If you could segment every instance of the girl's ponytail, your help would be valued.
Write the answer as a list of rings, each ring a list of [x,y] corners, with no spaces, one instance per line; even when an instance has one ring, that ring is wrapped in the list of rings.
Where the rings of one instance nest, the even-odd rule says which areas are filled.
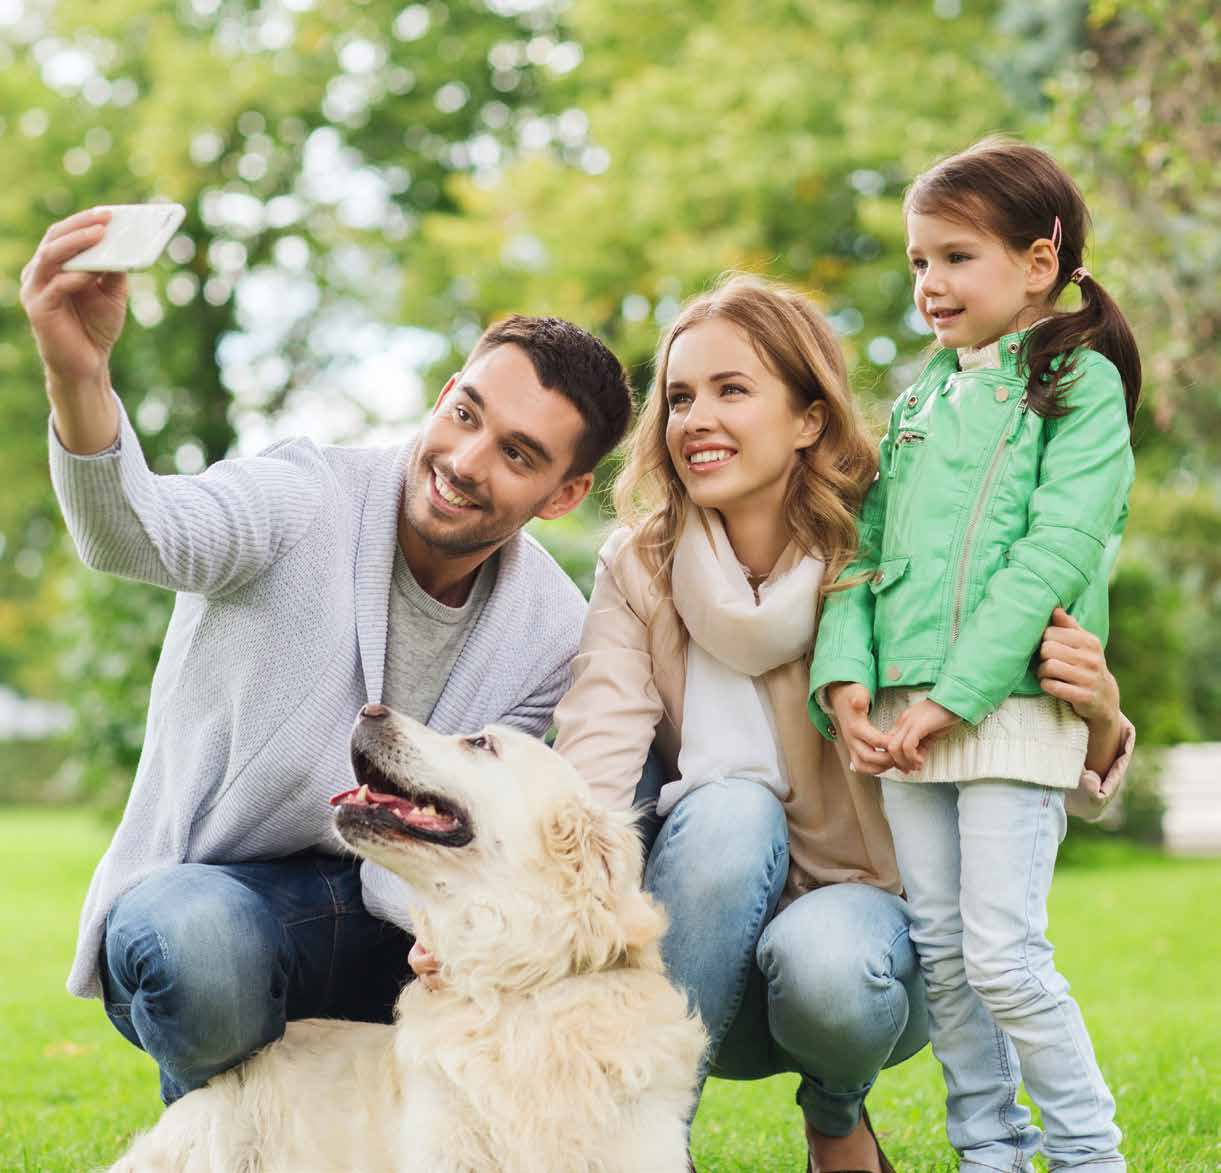
[[[1082,306],[1074,312],[1056,314],[1031,329],[1025,337],[1025,358],[1029,374],[1026,394],[1032,410],[1044,417],[1056,417],[1066,414],[1062,396],[1071,383],[1075,364],[1068,356],[1079,347],[1088,347],[1107,357],[1119,371],[1124,387],[1129,426],[1133,420],[1139,400],[1142,378],[1141,362],[1135,338],[1119,307],[1097,280],[1084,267],[1078,267],[1060,288],[1064,288],[1070,281],[1080,286]]]

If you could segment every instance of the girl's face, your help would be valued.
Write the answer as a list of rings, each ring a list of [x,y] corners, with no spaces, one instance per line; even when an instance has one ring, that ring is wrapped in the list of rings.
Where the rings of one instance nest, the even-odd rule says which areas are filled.
[[[1031,324],[1051,311],[1044,298],[1056,272],[1055,254],[1048,241],[1039,241],[1023,254],[1013,254],[999,238],[961,222],[933,215],[910,213],[907,220],[908,256],[914,275],[914,301],[919,312],[933,330],[940,345],[951,348],[979,347]]]
[[[773,507],[778,517],[799,450],[814,444],[825,422],[826,406],[818,402],[807,409],[761,359],[748,337],[735,323],[715,318],[694,325],[679,335],[670,348],[664,392],[668,403],[666,442],[671,461],[692,500],[701,507],[732,512],[761,505]]]

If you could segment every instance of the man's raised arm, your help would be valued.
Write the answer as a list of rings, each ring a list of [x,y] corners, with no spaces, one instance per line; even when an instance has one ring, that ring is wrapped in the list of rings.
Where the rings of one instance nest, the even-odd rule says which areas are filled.
[[[43,363],[55,432],[69,453],[86,455],[100,452],[111,446],[118,437],[118,419],[109,381],[108,358],[121,332],[126,315],[127,281],[125,273],[64,272],[62,263],[100,241],[111,213],[102,211],[81,212],[51,226],[21,276],[21,302],[29,318]]]
[[[70,531],[84,562],[97,569],[190,593],[219,594],[249,580],[294,544],[311,522],[319,500],[319,477],[299,462],[281,457],[223,461],[200,476],[155,476],[149,468],[110,384],[109,359],[126,317],[127,283],[125,274],[63,271],[64,262],[99,241],[110,213],[90,210],[53,224],[22,273],[21,296],[44,366],[46,389],[51,405],[51,466],[53,483]]]

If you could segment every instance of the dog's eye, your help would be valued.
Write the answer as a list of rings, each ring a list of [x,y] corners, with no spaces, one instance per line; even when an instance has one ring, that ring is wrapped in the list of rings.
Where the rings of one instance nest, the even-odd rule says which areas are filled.
[[[482,734],[466,739],[466,744],[473,748],[488,752],[494,755],[496,754],[496,747],[494,742],[488,737]]]

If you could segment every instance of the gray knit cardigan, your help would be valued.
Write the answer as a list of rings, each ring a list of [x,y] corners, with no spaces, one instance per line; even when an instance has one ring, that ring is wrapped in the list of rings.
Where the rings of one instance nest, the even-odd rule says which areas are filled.
[[[87,458],[68,454],[50,429],[50,476],[81,559],[92,568],[178,591],[151,691],[144,746],[123,819],[93,876],[85,902],[68,990],[81,997],[100,996],[96,964],[106,916],[116,899],[156,870],[181,862],[236,862],[279,857],[320,844],[329,829],[328,797],[351,783],[347,740],[358,708],[382,698],[389,593],[401,489],[411,446],[387,449],[321,448],[304,438],[281,442],[256,457],[225,460],[196,476],[160,476],[150,471],[121,403],[118,447]],[[496,583],[431,715],[429,726],[441,732],[471,731],[499,721],[541,736],[568,682],[586,606],[578,589],[537,542],[521,533],[502,548]],[[369,912],[406,927],[407,887],[385,870],[366,861],[361,872]]]

